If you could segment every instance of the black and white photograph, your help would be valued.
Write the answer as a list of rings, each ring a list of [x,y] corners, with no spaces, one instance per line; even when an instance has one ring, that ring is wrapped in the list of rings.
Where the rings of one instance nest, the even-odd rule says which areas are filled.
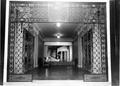
[[[120,23],[120,0],[0,0],[0,8],[1,13],[0,22],[0,33],[1,31],[0,40],[1,48],[0,55],[0,86],[120,86],[120,82],[119,78],[120,78],[119,72],[120,64],[119,66],[120,59],[119,61],[120,50],[119,43],[120,45],[119,37],[120,37],[119,33]]]

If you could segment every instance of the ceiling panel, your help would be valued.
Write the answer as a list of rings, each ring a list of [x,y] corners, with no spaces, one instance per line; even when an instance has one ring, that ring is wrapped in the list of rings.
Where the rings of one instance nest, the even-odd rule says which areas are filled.
[[[72,38],[74,35],[76,27],[77,29],[78,24],[74,23],[60,23],[61,25],[62,26],[58,27],[57,28],[56,23],[36,23],[37,26],[39,30],[43,33],[44,37],[49,38],[56,38],[56,36],[54,36],[55,34],[60,33],[63,35],[61,38]]]

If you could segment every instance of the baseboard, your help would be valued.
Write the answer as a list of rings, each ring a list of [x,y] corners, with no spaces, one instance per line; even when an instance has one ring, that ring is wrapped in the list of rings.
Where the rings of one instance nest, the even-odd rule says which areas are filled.
[[[32,74],[16,74],[12,75],[9,75],[8,82],[31,82],[32,80]]]
[[[107,76],[104,74],[84,74],[84,81],[87,82],[107,82]]]

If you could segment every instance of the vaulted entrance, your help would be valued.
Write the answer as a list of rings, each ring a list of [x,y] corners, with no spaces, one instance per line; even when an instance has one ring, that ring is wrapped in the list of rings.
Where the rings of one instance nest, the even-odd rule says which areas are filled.
[[[83,74],[83,76],[82,80],[87,81],[108,81],[108,66],[107,59],[108,61],[107,48],[107,32],[106,7],[106,3],[90,3],[92,2],[87,3],[83,3],[79,2],[80,3],[72,2],[57,2],[59,3],[51,2],[39,2],[33,1],[35,2],[25,1],[11,1],[9,4],[9,30],[8,34],[7,67],[7,81],[11,82],[12,81],[32,81],[32,75],[31,70],[38,67],[42,68],[43,66],[48,65],[46,66],[53,65],[62,65],[75,66],[78,70],[81,69],[85,70]],[[51,69],[44,69],[44,71],[42,70],[44,73],[48,73],[47,71]],[[73,67],[71,71],[75,70]],[[77,78],[78,80],[81,78]],[[79,72],[78,75],[79,77]]]

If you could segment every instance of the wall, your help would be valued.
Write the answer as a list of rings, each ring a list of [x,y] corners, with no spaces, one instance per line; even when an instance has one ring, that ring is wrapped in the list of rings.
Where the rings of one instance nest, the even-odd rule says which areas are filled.
[[[114,1],[116,0],[111,0],[110,5],[110,25],[111,39],[111,60],[112,74],[112,85],[114,86],[118,86],[119,80],[119,75],[118,77],[119,73],[119,49],[120,51],[119,46],[120,42],[119,41],[119,35],[120,21],[120,16],[119,18],[120,14],[120,1],[118,0]]]
[[[6,12],[5,14],[6,8],[6,0],[1,0],[0,8],[1,10],[0,17],[1,15],[0,23],[1,27],[0,28],[0,34],[1,32],[0,39],[0,47],[1,45],[0,50],[1,50],[0,53],[0,59],[1,61],[0,66],[1,64],[0,69],[0,86],[2,84],[3,78],[3,72],[1,71],[3,71],[4,57],[4,45],[5,31],[5,18]],[[1,20],[2,20],[2,21],[1,22]]]

